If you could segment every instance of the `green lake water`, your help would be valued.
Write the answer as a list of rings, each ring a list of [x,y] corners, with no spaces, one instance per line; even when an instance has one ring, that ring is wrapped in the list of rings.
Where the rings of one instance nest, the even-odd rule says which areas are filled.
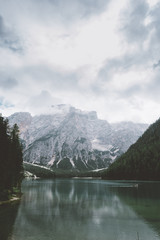
[[[138,188],[135,182],[117,181],[108,181],[92,179],[56,179],[54,180],[24,180],[22,186],[23,195],[20,203],[0,207],[0,240],[160,240],[160,182],[138,182]]]

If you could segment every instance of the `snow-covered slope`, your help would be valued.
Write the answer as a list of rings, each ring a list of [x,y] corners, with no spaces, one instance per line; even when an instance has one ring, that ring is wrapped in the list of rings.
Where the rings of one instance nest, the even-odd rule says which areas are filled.
[[[127,150],[129,146],[135,142],[138,138],[146,129],[148,125],[142,124],[127,123],[109,124],[107,121],[98,119],[96,112],[86,112],[79,110],[67,105],[58,105],[56,106],[52,106],[51,110],[51,114],[32,117],[29,113],[15,113],[9,117],[9,121],[12,126],[15,122],[19,125],[22,138],[24,142],[24,160],[31,163],[34,163],[59,169],[68,170],[73,170],[82,171],[99,169],[108,167],[115,159],[118,156],[123,152]]]

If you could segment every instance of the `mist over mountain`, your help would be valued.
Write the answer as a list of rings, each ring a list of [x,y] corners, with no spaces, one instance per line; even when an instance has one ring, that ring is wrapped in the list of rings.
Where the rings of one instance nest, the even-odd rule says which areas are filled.
[[[30,113],[26,112],[19,112],[14,114],[9,117],[9,121],[10,125],[17,123],[20,129],[20,134],[24,147],[24,161],[50,167],[53,169],[59,169],[73,171],[84,171],[95,170],[103,168],[107,168],[110,164],[114,162],[116,158],[126,151],[129,147],[132,144],[141,136],[148,126],[147,124],[138,124],[130,122],[123,122],[111,124],[105,120],[99,120],[95,111],[88,112],[79,110],[69,105],[60,104],[62,105],[58,105],[52,106],[50,114],[39,115],[32,117]]]

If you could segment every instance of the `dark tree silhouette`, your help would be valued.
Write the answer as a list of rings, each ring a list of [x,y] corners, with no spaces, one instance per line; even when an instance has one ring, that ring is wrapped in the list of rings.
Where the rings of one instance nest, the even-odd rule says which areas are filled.
[[[126,153],[125,153],[118,159],[104,172],[102,177],[106,179],[122,179],[145,180],[160,180],[160,119],[159,119],[147,129],[143,135],[139,138],[137,142],[130,147]]]
[[[15,188],[20,188],[20,184],[22,179],[23,173],[23,164],[22,147],[20,143],[18,126],[15,124],[11,130],[10,128],[7,119],[4,119],[0,114],[0,198],[3,198],[4,192],[8,190],[11,192],[13,192]]]

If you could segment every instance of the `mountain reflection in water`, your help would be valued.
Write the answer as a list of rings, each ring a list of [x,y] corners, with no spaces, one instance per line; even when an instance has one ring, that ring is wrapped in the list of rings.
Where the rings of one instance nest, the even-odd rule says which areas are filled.
[[[20,205],[18,213],[13,229],[11,240],[80,240],[135,240],[139,238],[141,240],[160,240],[160,236],[154,227],[154,224],[150,223],[147,219],[143,217],[143,211],[145,211],[145,200],[142,201],[142,197],[139,191],[143,191],[143,187],[139,189],[131,187],[131,183],[120,183],[100,180],[60,179],[54,180],[43,180],[29,181],[25,180],[23,183],[23,190],[24,194]],[[160,228],[160,219],[156,218],[157,224]],[[155,199],[151,199],[150,204],[155,204]],[[155,209],[160,212],[160,207],[158,204]],[[142,214],[139,213],[139,209],[143,209]]]

